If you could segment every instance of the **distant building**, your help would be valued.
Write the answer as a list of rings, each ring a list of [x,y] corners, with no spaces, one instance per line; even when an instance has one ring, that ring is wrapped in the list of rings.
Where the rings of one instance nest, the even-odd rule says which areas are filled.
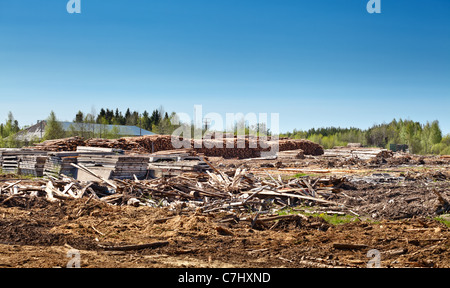
[[[156,135],[152,132],[135,126],[115,125],[108,125],[89,123],[60,122],[63,129],[66,133],[68,137],[75,133],[79,135],[83,135],[87,137],[105,137],[109,135],[114,135],[118,137],[127,137],[151,135]],[[44,137],[47,124],[46,121],[39,121],[38,123],[19,132],[15,136],[16,140],[23,141],[33,141],[40,140]]]

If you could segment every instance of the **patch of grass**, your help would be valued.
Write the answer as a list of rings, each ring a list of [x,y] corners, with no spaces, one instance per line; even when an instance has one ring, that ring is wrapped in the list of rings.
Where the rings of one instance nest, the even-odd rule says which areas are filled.
[[[309,177],[318,177],[322,175],[311,173],[298,173],[294,175],[289,178],[294,178]]]
[[[291,208],[286,208],[279,211],[278,212],[279,215],[290,215],[301,214],[306,216],[319,217],[323,219],[328,223],[332,225],[340,225],[354,222],[359,221],[359,219],[353,215],[347,215],[349,214],[341,215],[336,214],[316,213],[309,213],[307,210],[303,211],[294,210]]]
[[[351,215],[339,215],[335,214],[331,215],[327,214],[320,214],[317,216],[322,218],[330,224],[335,225],[340,225],[355,222],[360,220],[356,217]]]
[[[450,214],[448,214],[434,218],[435,220],[440,222],[444,224],[445,225],[450,228]]]

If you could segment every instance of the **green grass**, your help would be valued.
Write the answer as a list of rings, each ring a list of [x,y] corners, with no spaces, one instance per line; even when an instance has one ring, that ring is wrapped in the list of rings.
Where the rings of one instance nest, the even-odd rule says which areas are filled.
[[[298,173],[292,176],[290,176],[290,178],[294,178],[309,177],[317,177],[321,176],[320,174],[308,173],[310,174],[306,173]]]
[[[332,225],[340,225],[354,222],[359,221],[359,219],[353,215],[347,215],[349,214],[341,215],[336,214],[314,213],[310,213],[306,211],[307,210],[303,211],[294,210],[291,208],[288,208],[281,210],[277,213],[280,215],[290,215],[301,214],[307,216],[318,217],[323,219],[328,223]]]
[[[435,220],[440,222],[444,224],[448,227],[450,228],[450,214],[447,214],[448,216],[444,218],[444,217],[439,216],[439,217],[434,218]]]

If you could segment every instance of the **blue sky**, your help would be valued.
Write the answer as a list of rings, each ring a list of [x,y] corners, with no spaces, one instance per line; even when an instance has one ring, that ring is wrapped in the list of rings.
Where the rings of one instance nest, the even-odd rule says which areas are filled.
[[[53,109],[59,119],[72,121],[78,109],[87,112],[104,108],[126,110],[151,111],[162,105],[168,111],[193,113],[194,105],[203,105],[203,112],[232,113],[280,113],[280,131],[334,126],[363,128],[401,118],[424,122],[438,120],[444,133],[450,133],[450,0],[381,0],[382,14],[369,14],[366,10],[367,0],[189,0],[108,0],[81,0],[82,14],[69,14],[66,10],[66,0],[0,0],[0,123],[11,110],[21,126],[46,118]]]

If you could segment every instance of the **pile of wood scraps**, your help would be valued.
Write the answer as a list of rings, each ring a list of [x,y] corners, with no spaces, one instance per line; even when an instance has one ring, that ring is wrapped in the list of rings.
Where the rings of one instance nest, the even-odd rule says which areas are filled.
[[[213,213],[225,213],[224,222],[231,221],[248,221],[252,226],[266,221],[285,220],[297,220],[304,216],[291,215],[279,218],[277,211],[287,208],[311,206],[316,208],[338,213],[347,212],[349,208],[332,200],[342,191],[342,184],[347,181],[343,178],[322,178],[314,179],[306,177],[284,180],[279,177],[275,178],[269,174],[264,177],[257,177],[243,168],[225,172],[218,170],[206,161],[212,170],[206,173],[188,172],[175,176],[148,180],[128,179],[107,179],[81,164],[71,164],[75,167],[88,173],[98,181],[86,182],[63,176],[57,177],[50,176],[46,179],[29,180],[25,182],[7,182],[0,186],[0,205],[18,198],[42,197],[52,202],[84,198],[88,198],[87,202],[93,199],[112,205],[124,205],[161,207],[166,206],[174,210],[206,214]]]

